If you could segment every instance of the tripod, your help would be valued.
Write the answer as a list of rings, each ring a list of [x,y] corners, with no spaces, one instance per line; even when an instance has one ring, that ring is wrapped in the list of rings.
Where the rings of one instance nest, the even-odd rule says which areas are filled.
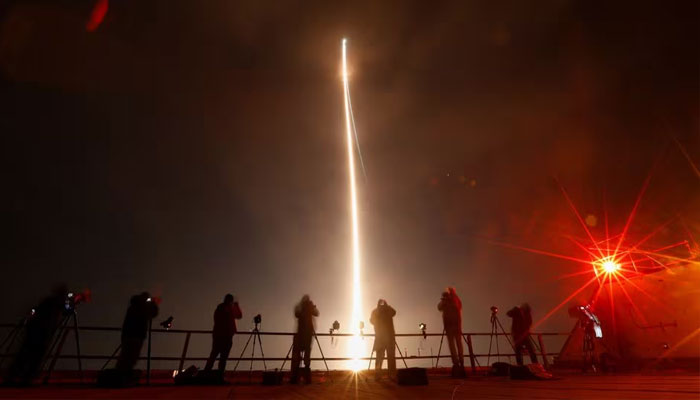
[[[496,347],[497,357],[499,361],[501,356],[499,346],[499,342],[498,337],[500,334],[498,331],[498,327],[506,338],[511,347],[514,349],[514,345],[506,333],[500,321],[497,316],[497,309],[495,310],[492,309],[492,313],[490,318],[491,328],[490,336],[489,347],[487,358],[487,365],[490,365],[490,360],[492,347],[494,336],[496,340]]]
[[[30,317],[25,317],[16,325],[12,329],[8,334],[0,345],[0,349],[5,348],[4,352],[0,357],[0,368],[4,362],[6,356],[8,357],[14,343],[19,336],[26,324]]]
[[[64,316],[55,335],[47,353],[47,358],[44,362],[44,366],[50,357],[55,348],[56,349],[48,368],[47,373],[43,380],[43,384],[48,384],[48,382],[58,359],[61,353],[69,331],[73,330],[76,343],[77,360],[81,384],[83,380],[83,375],[80,346],[79,329],[77,318],[77,314],[73,308]],[[72,319],[73,324],[72,328],[67,326]],[[42,365],[42,370],[44,369]]]
[[[252,370],[254,358],[256,341],[259,346],[262,356],[262,360],[264,365],[264,369],[267,370],[260,332],[259,331],[259,323],[255,321],[255,328],[250,334],[242,351],[234,367],[233,371],[236,371],[241,359],[248,347],[252,338],[253,342],[250,364],[249,375],[249,380],[252,379]]]
[[[395,339],[394,342],[395,346],[398,351],[403,363],[404,363],[405,368],[408,368],[405,358],[399,347]],[[376,352],[375,348],[373,343],[372,351],[371,351],[369,359],[368,366],[367,370],[370,370],[371,366],[371,363],[373,359],[373,354],[377,353]],[[375,361],[375,366],[376,364],[376,359]],[[376,339],[375,337],[375,341],[376,343]]]
[[[332,375],[330,374],[330,370],[328,366],[327,361],[324,354],[317,335],[314,328],[313,333],[313,335],[316,341],[318,347],[327,372],[328,376],[332,383]],[[294,339],[292,344],[291,344],[287,354],[286,355],[282,365],[280,368],[280,371],[283,370],[284,366],[289,358],[294,346]]]
[[[446,336],[446,330],[443,330],[439,346],[437,357],[435,364],[435,368],[439,367],[438,366],[441,354],[441,350],[445,336]],[[468,348],[472,348],[469,346],[471,346],[469,342],[466,337],[466,335],[462,333],[460,336],[464,341]]]
[[[147,347],[147,375],[146,377],[147,385],[150,385],[150,381],[151,369],[150,365],[151,363],[151,353],[152,331],[152,319],[150,319],[148,326],[147,338],[148,342]],[[115,358],[122,348],[122,344],[121,343],[117,345],[114,351],[106,361],[101,368],[103,371],[111,361]]]
[[[104,364],[101,369],[102,370],[104,370],[106,368],[110,361],[111,361],[115,358],[117,354],[121,349],[121,342],[115,349],[114,351]]]

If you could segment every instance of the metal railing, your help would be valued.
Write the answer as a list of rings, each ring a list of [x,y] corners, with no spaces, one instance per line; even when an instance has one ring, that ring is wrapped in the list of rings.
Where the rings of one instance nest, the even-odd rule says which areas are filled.
[[[178,370],[182,370],[186,361],[206,361],[208,357],[189,356],[189,349],[192,335],[212,335],[212,330],[160,329],[150,329],[149,338],[149,344],[147,354],[138,358],[148,362],[148,374],[146,378],[150,377],[150,361],[169,361],[178,363]],[[510,333],[502,332],[495,333],[487,332],[468,332],[462,334],[465,345],[465,351],[464,358],[469,360],[472,372],[476,373],[480,358],[514,357],[516,353],[478,353],[474,351],[473,338],[478,337],[486,337],[497,338],[501,336],[509,337]],[[76,329],[74,326],[65,326],[60,338],[55,339],[59,345],[50,350],[46,357],[52,367],[56,364],[57,360],[69,359],[79,360],[110,360],[114,358],[117,351],[110,355],[106,354],[80,354],[79,346],[76,354],[62,354],[62,348],[68,334]],[[162,335],[184,335],[184,341],[180,356],[168,356],[152,355],[150,351],[151,336]],[[545,367],[549,366],[549,358],[559,353],[548,353],[545,346],[545,338],[569,336],[569,332],[540,332],[530,334],[537,349],[537,354],[542,357]],[[408,360],[435,360],[434,366],[438,368],[440,359],[450,358],[449,351],[446,343],[443,350],[443,342],[441,338],[438,355],[404,355],[398,347],[399,353],[396,359],[404,362]],[[372,355],[365,357],[326,357],[320,356],[312,357],[310,361],[345,361],[360,360],[370,362],[376,358]],[[255,357],[244,357],[242,353],[240,357],[229,357],[228,361],[287,361],[289,357],[268,357],[263,355]],[[120,327],[79,326],[78,331],[82,334],[90,332],[121,332]],[[395,335],[397,339],[411,337],[419,338],[438,337],[443,337],[445,333],[400,333]],[[0,357],[4,361],[6,357],[11,357],[10,349],[14,340],[10,341],[8,336],[0,344]],[[315,336],[320,337],[345,338],[356,336],[349,333],[319,333]],[[290,345],[294,332],[265,332],[259,331],[260,336],[284,336],[290,338]],[[17,324],[0,324],[0,329],[18,328]],[[367,333],[361,336],[368,338],[374,338],[374,334]],[[242,331],[239,335],[252,332]],[[508,346],[512,352],[512,346]]]

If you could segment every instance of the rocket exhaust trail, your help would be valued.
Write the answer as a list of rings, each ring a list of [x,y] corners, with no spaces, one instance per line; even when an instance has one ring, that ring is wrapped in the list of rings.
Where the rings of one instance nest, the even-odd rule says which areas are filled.
[[[347,39],[342,39],[342,72],[344,92],[345,127],[347,144],[351,215],[352,243],[353,298],[352,305],[352,323],[351,328],[354,335],[350,340],[350,357],[353,359],[350,366],[351,369],[356,370],[362,368],[359,360],[363,355],[364,346],[359,335],[359,325],[361,320],[362,310],[361,281],[360,282],[361,264],[361,258],[359,238],[359,230],[356,177],[356,171],[354,155],[352,120],[350,108],[347,62]]]

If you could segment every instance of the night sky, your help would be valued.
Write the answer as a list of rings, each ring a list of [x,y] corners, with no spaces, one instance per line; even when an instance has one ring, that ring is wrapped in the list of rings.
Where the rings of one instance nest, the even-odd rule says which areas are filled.
[[[2,182],[1,321],[14,322],[58,281],[93,290],[94,301],[80,308],[81,324],[119,326],[130,296],[145,289],[163,297],[161,316],[174,315],[177,328],[210,329],[213,309],[229,291],[241,301],[244,330],[255,313],[262,313],[264,330],[292,330],[292,306],[307,292],[322,312],[317,324],[324,330],[337,318],[346,329],[351,310],[350,233],[342,84],[340,74],[340,39],[349,38],[350,89],[366,173],[359,185],[365,314],[382,296],[397,309],[397,331],[417,332],[417,322],[427,322],[430,332],[442,329],[437,304],[444,286],[454,285],[464,301],[464,331],[488,331],[489,305],[509,306],[529,300],[537,320],[583,283],[581,278],[558,280],[561,275],[581,270],[582,265],[489,244],[488,239],[565,253],[578,251],[563,235],[586,236],[558,188],[561,183],[583,214],[601,221],[607,209],[612,231],[620,231],[646,177],[652,177],[630,232],[638,237],[674,216],[679,216],[657,239],[666,244],[681,228],[700,238],[700,176],[694,171],[700,159],[698,2],[486,1],[453,2],[205,1],[112,0],[104,20],[94,33],[85,29],[94,1],[11,1],[0,7],[0,115]],[[562,309],[541,328],[568,331],[573,323]],[[600,235],[602,223],[590,228]]]

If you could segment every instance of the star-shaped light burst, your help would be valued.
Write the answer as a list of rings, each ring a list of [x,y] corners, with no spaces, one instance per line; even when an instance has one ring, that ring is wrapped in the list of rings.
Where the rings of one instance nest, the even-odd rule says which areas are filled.
[[[591,298],[590,303],[594,305],[605,285],[609,290],[610,309],[614,309],[613,284],[618,284],[622,292],[642,320],[646,320],[632,300],[624,285],[620,285],[623,281],[643,294],[649,296],[639,285],[632,281],[632,278],[666,269],[670,270],[677,266],[693,264],[700,265],[700,254],[697,250],[698,246],[686,228],[687,238],[677,242],[655,247],[649,246],[649,242],[661,231],[665,229],[679,217],[675,217],[653,229],[640,239],[633,240],[628,233],[650,180],[650,175],[645,181],[621,232],[611,236],[609,230],[607,212],[605,214],[605,237],[601,239],[595,238],[585,221],[562,185],[559,186],[564,197],[586,235],[585,239],[567,236],[582,252],[578,254],[563,254],[491,240],[489,242],[502,246],[527,251],[533,253],[575,262],[585,267],[579,271],[561,276],[561,279],[589,275],[589,279],[537,322],[534,326],[539,325],[587,288],[597,282],[598,286]]]

